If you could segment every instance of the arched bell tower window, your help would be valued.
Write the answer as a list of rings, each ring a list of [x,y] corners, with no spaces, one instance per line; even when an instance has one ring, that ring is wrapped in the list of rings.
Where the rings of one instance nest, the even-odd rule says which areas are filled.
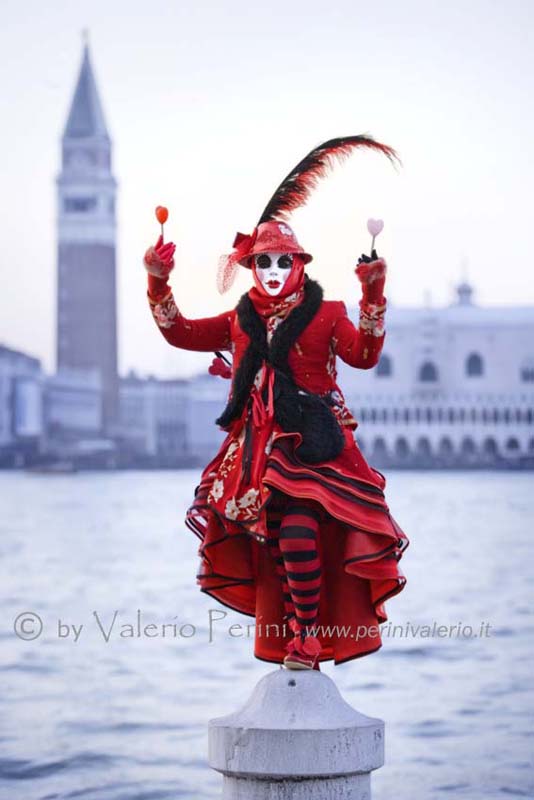
[[[482,357],[477,353],[471,353],[467,358],[465,368],[467,377],[478,377],[483,375],[484,371],[484,365]]]
[[[64,208],[65,212],[74,212],[83,213],[94,210],[97,205],[97,198],[93,196],[73,196],[64,198]]]

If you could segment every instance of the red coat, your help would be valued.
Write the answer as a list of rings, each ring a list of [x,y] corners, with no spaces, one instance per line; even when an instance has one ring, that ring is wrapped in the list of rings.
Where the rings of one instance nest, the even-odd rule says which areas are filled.
[[[379,337],[355,327],[348,316],[345,303],[341,301],[323,301],[319,312],[301,336],[290,354],[289,361],[296,382],[311,391],[321,393],[338,387],[335,381],[335,364],[333,356],[337,356],[353,367],[368,369],[374,367],[378,362],[385,338],[385,333]],[[173,346],[188,350],[201,351],[233,350],[233,369],[237,368],[248,344],[248,337],[240,328],[235,309],[212,317],[194,320],[187,319],[179,312],[171,293],[164,303],[155,303],[146,292],[156,322],[165,339]]]
[[[295,454],[298,435],[284,434],[258,404],[252,475],[243,481],[244,415],[232,428],[214,458],[204,470],[185,522],[199,538],[200,570],[196,579],[201,589],[229,607],[256,618],[255,657],[280,664],[291,632],[282,630],[280,636],[266,635],[262,624],[280,624],[284,613],[281,585],[265,543],[274,512],[270,512],[270,501],[285,495],[314,499],[323,509],[319,546],[324,571],[317,625],[330,626],[320,637],[324,648],[320,660],[334,659],[336,664],[377,650],[382,644],[377,624],[388,620],[383,601],[403,590],[406,580],[397,564],[409,541],[390,513],[384,497],[385,477],[367,464],[352,434],[358,424],[345,405],[341,389],[337,384],[336,357],[357,368],[366,369],[376,366],[384,343],[383,309],[361,307],[359,328],[353,324],[342,301],[322,301],[318,312],[290,349],[288,361],[295,383],[313,393],[337,392],[338,403],[334,410],[345,432],[345,446],[338,458],[312,465],[301,462]],[[250,341],[242,329],[235,309],[210,318],[190,320],[181,315],[170,291],[159,303],[147,295],[154,320],[165,339],[173,346],[195,351],[233,351],[233,371],[238,367]],[[254,394],[256,403],[264,384]]]

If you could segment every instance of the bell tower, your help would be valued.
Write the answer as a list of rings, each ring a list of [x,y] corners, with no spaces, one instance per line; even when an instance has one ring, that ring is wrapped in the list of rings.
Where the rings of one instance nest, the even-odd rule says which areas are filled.
[[[61,170],[57,178],[58,207],[57,220],[58,243],[57,310],[57,369],[80,368],[97,368],[101,375],[103,391],[102,402],[103,433],[112,434],[118,415],[117,338],[116,301],[116,236],[115,203],[117,185],[112,173],[111,155],[112,145],[107,129],[92,67],[88,44],[85,40],[79,74],[61,143]]]

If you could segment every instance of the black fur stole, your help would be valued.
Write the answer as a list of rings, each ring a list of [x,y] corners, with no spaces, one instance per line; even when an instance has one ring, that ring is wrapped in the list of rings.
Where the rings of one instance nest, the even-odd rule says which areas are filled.
[[[323,301],[323,290],[319,283],[306,276],[304,286],[305,295],[302,303],[295,307],[277,327],[268,346],[265,325],[246,292],[240,299],[236,307],[240,326],[250,339],[249,344],[234,376],[230,400],[216,423],[224,429],[241,415],[250,397],[254,379],[264,361],[272,365],[275,372],[274,395],[275,419],[285,432],[300,432],[304,439],[298,450],[298,454],[301,459],[312,463],[333,458],[340,453],[344,446],[344,435],[327,402],[317,395],[307,392],[295,383],[288,364],[288,356],[291,347],[315,316]]]

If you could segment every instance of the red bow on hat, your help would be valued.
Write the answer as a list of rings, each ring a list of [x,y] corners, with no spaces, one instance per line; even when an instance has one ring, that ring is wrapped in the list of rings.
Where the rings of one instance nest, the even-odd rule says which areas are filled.
[[[236,262],[246,257],[247,255],[252,249],[256,241],[258,230],[256,226],[250,235],[245,234],[238,232],[236,235],[232,246],[236,251],[231,255]]]
[[[235,237],[233,244],[234,249],[231,254],[221,256],[219,260],[217,279],[217,283],[218,291],[222,294],[226,292],[232,285],[235,279],[239,263],[243,259],[245,259],[253,248],[256,241],[258,231],[256,227],[250,235],[248,235],[238,232]]]

